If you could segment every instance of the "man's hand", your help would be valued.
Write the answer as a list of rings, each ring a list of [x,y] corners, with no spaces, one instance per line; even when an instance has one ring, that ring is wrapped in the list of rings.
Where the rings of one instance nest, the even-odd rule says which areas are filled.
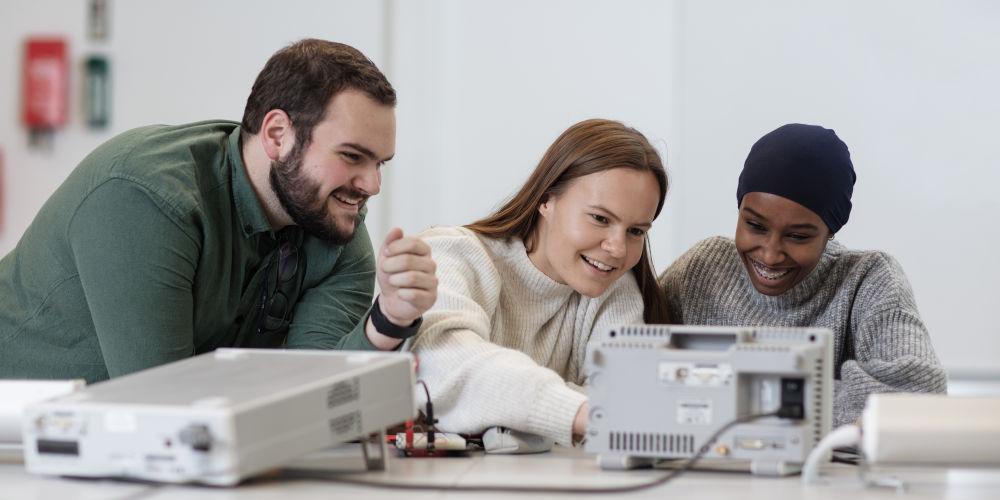
[[[438,281],[435,275],[436,265],[431,256],[431,248],[418,237],[404,237],[401,229],[393,228],[387,235],[380,250],[377,271],[377,278],[381,292],[378,301],[383,316],[394,324],[403,327],[409,326],[426,312],[436,302]],[[379,334],[369,318],[366,329],[369,339],[378,349],[393,349],[402,341]]]

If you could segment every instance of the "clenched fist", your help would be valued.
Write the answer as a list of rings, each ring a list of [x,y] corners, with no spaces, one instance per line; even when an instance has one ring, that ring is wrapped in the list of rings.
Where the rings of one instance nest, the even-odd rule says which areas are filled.
[[[381,292],[377,303],[383,316],[393,324],[400,327],[409,327],[436,302],[438,281],[435,274],[436,265],[432,258],[430,247],[420,239],[412,236],[404,237],[401,229],[393,228],[387,235],[380,250],[377,268],[377,278]],[[394,349],[401,341],[378,332],[370,318],[365,328],[369,338],[375,346],[381,349]]]

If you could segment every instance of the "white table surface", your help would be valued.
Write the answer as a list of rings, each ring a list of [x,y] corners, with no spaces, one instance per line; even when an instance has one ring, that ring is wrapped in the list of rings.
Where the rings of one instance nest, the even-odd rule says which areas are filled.
[[[692,499],[721,498],[740,500],[822,499],[853,500],[880,499],[1000,499],[1000,469],[895,468],[876,471],[880,475],[893,474],[905,480],[906,490],[900,494],[895,489],[864,486],[859,478],[856,467],[831,463],[824,471],[825,485],[803,486],[798,476],[781,478],[755,477],[745,473],[693,471],[665,485],[632,493],[613,495],[617,498],[653,499],[678,498]],[[549,498],[606,498],[612,495],[578,495],[514,493],[477,493],[441,490],[431,491],[407,491],[380,489],[320,481],[275,479],[228,488],[217,488],[181,485],[157,485],[106,480],[89,480],[36,476],[27,473],[21,463],[9,458],[0,462],[0,499],[108,499],[112,500],[225,499],[328,499],[332,498],[411,499],[488,497]],[[649,470],[621,472],[599,470],[593,457],[578,449],[557,448],[551,452],[537,455],[501,456],[474,453],[464,457],[416,458],[390,457],[387,471],[349,474],[353,477],[375,480],[445,485],[511,484],[541,486],[605,486],[633,484],[652,480],[666,472]],[[360,453],[353,449],[343,449],[335,453],[300,461],[301,466],[331,466],[340,470],[360,469]]]

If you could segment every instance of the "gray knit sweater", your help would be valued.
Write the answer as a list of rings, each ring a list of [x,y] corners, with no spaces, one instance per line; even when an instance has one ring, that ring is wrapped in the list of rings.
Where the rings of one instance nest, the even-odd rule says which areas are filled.
[[[880,392],[946,392],[946,376],[935,354],[927,331],[919,316],[911,288],[899,264],[885,252],[848,250],[836,240],[830,241],[816,268],[801,282],[780,296],[768,296],[755,291],[731,238],[713,237],[696,244],[667,269],[660,278],[676,321],[683,324],[742,326],[817,326],[833,330],[835,375],[834,424],[840,425],[854,421],[861,413],[868,394]]]

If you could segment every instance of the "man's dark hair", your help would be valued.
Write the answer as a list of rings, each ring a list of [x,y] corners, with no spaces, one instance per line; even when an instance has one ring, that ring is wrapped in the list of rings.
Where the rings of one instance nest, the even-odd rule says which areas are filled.
[[[264,116],[273,109],[281,109],[289,116],[296,131],[296,147],[304,148],[310,144],[313,127],[323,120],[327,104],[337,93],[349,89],[361,91],[383,105],[396,106],[396,95],[394,89],[383,74],[369,59],[356,49],[344,44],[316,39],[304,39],[282,49],[272,56],[259,74],[248,98],[242,121],[242,133],[244,141],[250,135],[259,133]]]

